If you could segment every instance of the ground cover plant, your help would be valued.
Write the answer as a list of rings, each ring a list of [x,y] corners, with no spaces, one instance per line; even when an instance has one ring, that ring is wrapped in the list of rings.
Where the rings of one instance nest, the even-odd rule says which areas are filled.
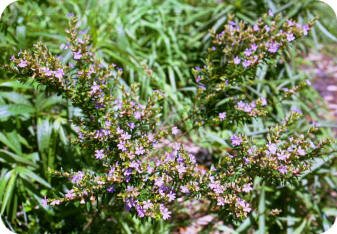
[[[285,221],[276,217],[272,219],[266,218],[267,208],[263,208],[266,193],[276,190],[276,185],[282,185],[281,194],[291,188],[301,188],[303,193],[309,194],[304,185],[293,180],[297,176],[301,181],[304,175],[297,175],[296,168],[303,170],[311,168],[300,155],[306,153],[308,159],[323,152],[310,151],[311,143],[326,134],[321,128],[317,130],[300,116],[298,105],[315,120],[315,112],[304,108],[310,105],[310,100],[300,105],[309,87],[303,74],[289,74],[290,67],[285,66],[296,50],[288,48],[291,42],[305,34],[311,25],[298,25],[292,20],[281,23],[286,18],[273,19],[272,15],[260,21],[240,23],[236,15],[231,19],[227,19],[230,6],[221,12],[225,17],[218,21],[213,34],[207,34],[208,25],[204,25],[205,37],[209,39],[204,51],[200,48],[192,53],[196,59],[184,69],[179,65],[166,67],[162,72],[150,63],[136,60],[130,62],[118,60],[127,57],[110,53],[117,50],[118,46],[108,49],[101,48],[95,36],[90,41],[95,43],[87,50],[89,32],[76,30],[74,24],[69,32],[70,44],[65,43],[61,47],[64,51],[60,54],[54,43],[51,47],[51,53],[41,44],[35,47],[35,52],[23,52],[12,59],[17,68],[11,67],[24,81],[34,73],[38,81],[47,85],[47,96],[51,93],[64,94],[68,118],[78,136],[84,136],[79,142],[73,142],[72,146],[81,146],[80,154],[69,153],[70,157],[79,158],[83,161],[61,171],[53,172],[70,178],[67,184],[39,194],[37,201],[43,205],[47,202],[46,210],[66,212],[63,208],[71,206],[67,203],[54,207],[58,203],[73,199],[78,212],[88,211],[87,215],[100,216],[104,222],[89,218],[83,229],[88,232],[97,228],[101,231],[104,225],[122,223],[121,230],[130,231],[137,227],[144,232],[157,229],[166,232],[168,228],[162,226],[162,221],[144,220],[143,215],[163,219],[171,215],[171,222],[181,211],[180,203],[193,197],[200,201],[214,201],[204,206],[212,207],[209,213],[214,214],[227,225],[241,229],[258,227],[262,231],[279,230],[286,227],[312,228],[311,223],[289,218]],[[255,48],[254,44],[233,50],[227,44],[228,39],[250,41],[239,29],[246,28],[254,31],[254,26],[263,29],[273,40],[261,33],[255,39],[261,47]],[[211,138],[207,146],[212,156],[205,165],[195,164],[200,159],[186,151],[186,140],[203,147],[205,137]],[[280,194],[276,193],[267,202],[270,209],[281,208],[273,212],[294,212],[279,203]],[[110,218],[124,210],[124,205],[141,219],[123,215],[124,220]],[[290,155],[281,155],[294,142],[303,146]],[[65,220],[49,228],[57,229],[66,228],[71,224]],[[256,160],[268,152],[275,161]],[[270,87],[262,82],[264,80],[277,85],[270,94]],[[247,215],[250,223],[240,226],[241,219]],[[288,136],[299,132],[307,135],[297,134],[298,138],[287,140]],[[184,70],[184,75],[175,76],[176,68]],[[180,178],[176,185],[170,187],[172,178]],[[213,4],[206,15],[216,11]],[[72,117],[77,110],[72,104],[83,110]],[[177,82],[181,78],[187,79],[185,84]],[[291,110],[295,113],[288,117],[285,113]],[[37,229],[38,223],[32,224],[30,228]],[[169,46],[162,32],[164,45]],[[282,69],[287,70],[287,75],[282,75]],[[81,20],[83,30],[87,24]],[[146,201],[150,207],[144,211]],[[285,77],[286,85],[279,78]],[[227,26],[223,28],[224,20],[227,20]],[[56,179],[52,184],[58,184],[60,180]],[[41,200],[46,194],[49,200]],[[172,60],[182,61],[179,56]],[[40,174],[47,179],[50,175]],[[106,64],[117,62],[115,66]],[[178,199],[178,204],[170,199]],[[56,58],[51,54],[62,55]],[[244,152],[253,152],[246,156]],[[264,178],[263,185],[259,177]],[[204,184],[213,184],[209,188]],[[182,221],[175,220],[175,225]],[[99,57],[93,60],[92,55]],[[27,212],[32,213],[25,205]],[[264,227],[267,219],[268,227]],[[336,182],[330,181],[329,186]],[[258,220],[257,226],[253,220]],[[226,228],[223,224],[217,226]],[[243,167],[240,171],[234,170]],[[294,171],[296,176],[291,176]]]

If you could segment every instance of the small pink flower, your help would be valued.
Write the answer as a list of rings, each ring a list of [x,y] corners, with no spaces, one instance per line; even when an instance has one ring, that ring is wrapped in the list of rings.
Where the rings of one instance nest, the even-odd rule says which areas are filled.
[[[82,56],[81,51],[78,51],[73,53],[75,61],[76,60],[82,59],[81,58]]]
[[[95,158],[98,159],[103,159],[105,157],[104,150],[96,150],[95,153]]]
[[[236,65],[240,64],[241,60],[238,56],[236,56],[233,61],[235,65],[236,63]]]
[[[140,120],[142,115],[139,111],[135,111],[137,112],[134,112],[134,117],[136,120]]]
[[[271,42],[269,45],[268,51],[271,53],[276,53],[279,49],[280,46],[279,43],[275,42]]]
[[[175,135],[179,134],[180,130],[175,126],[174,127],[173,126],[171,130],[173,135]]]
[[[286,174],[288,172],[287,167],[282,165],[283,166],[279,166],[278,169],[278,171],[282,174]]]
[[[290,42],[296,39],[295,38],[295,37],[293,33],[289,33],[291,34],[287,34],[287,40]]]
[[[28,64],[26,60],[22,60],[21,58],[19,65],[18,63],[18,67],[23,68],[27,66]]]
[[[242,189],[242,191],[247,193],[253,190],[252,186],[250,185],[252,184],[245,184]]]
[[[217,197],[217,205],[220,206],[224,206],[225,204],[225,199],[222,197]]]
[[[190,192],[188,188],[186,187],[188,186],[180,186],[180,188],[181,192],[186,194]]]
[[[75,195],[73,190],[69,190],[66,194],[65,197],[66,198],[71,200],[75,198]]]
[[[58,70],[54,72],[55,77],[59,79],[62,79],[64,75],[64,73],[63,69],[58,69]]]
[[[298,155],[303,156],[307,155],[306,154],[306,151],[304,150],[300,147],[299,147],[297,151]]]
[[[243,141],[241,137],[236,135],[232,135],[234,136],[231,136],[231,142],[233,146],[237,146],[241,145],[242,141]]]
[[[165,206],[161,204],[160,207],[160,211],[164,220],[166,220],[170,218],[171,217],[171,213]]]
[[[48,206],[48,200],[45,196],[42,200],[41,198],[41,205],[44,207]]]
[[[309,34],[308,33],[310,29],[309,25],[306,24],[302,26],[303,33],[305,36]]]
[[[244,60],[244,62],[242,64],[244,68],[248,68],[251,64],[251,61],[249,60]]]
[[[219,118],[220,120],[224,120],[226,117],[226,112],[221,112],[223,113],[219,113]]]

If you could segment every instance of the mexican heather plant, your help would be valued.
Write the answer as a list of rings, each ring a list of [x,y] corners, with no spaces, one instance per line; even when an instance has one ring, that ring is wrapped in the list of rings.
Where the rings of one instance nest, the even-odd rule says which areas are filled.
[[[257,86],[257,73],[263,65],[270,65],[269,70],[278,70],[272,68],[282,61],[282,52],[288,48],[291,43],[297,39],[307,35],[312,24],[308,24],[302,25],[290,20],[280,25],[281,20],[281,15],[274,17],[270,11],[269,15],[266,14],[253,25],[248,25],[242,22],[234,22],[232,17],[229,17],[229,22],[220,33],[212,32],[211,36],[213,44],[209,50],[205,65],[201,68],[197,66],[194,70],[195,79],[199,86],[199,91],[196,99],[200,108],[194,111],[200,114],[200,119],[206,119],[210,122],[219,122],[228,127],[236,123],[249,120],[254,117],[265,117],[269,116],[273,110],[275,103],[268,105],[268,97],[259,94],[251,93],[248,87]],[[299,90],[309,85],[303,81],[295,86],[283,89],[281,95],[279,93],[279,100],[288,98]],[[267,77],[273,79],[277,77]]]
[[[61,94],[82,110],[82,117],[73,120],[78,133],[78,139],[73,143],[80,144],[83,154],[89,155],[94,159],[93,168],[74,172],[53,172],[68,178],[71,188],[65,193],[64,197],[45,200],[44,205],[58,205],[65,202],[78,201],[83,204],[100,196],[109,196],[113,201],[112,205],[115,209],[124,207],[140,217],[150,217],[168,219],[171,215],[171,203],[192,198],[210,200],[214,212],[222,212],[229,216],[241,218],[247,216],[253,208],[249,195],[253,188],[253,179],[258,176],[271,183],[290,182],[304,170],[309,169],[311,158],[322,156],[329,141],[313,142],[315,128],[310,129],[306,134],[289,135],[287,129],[300,117],[300,113],[292,113],[281,123],[273,127],[262,142],[237,133],[230,138],[231,151],[223,150],[223,155],[218,164],[207,169],[198,165],[194,156],[187,153],[178,141],[182,131],[175,126],[167,126],[162,123],[160,103],[164,96],[160,90],[156,91],[146,100],[140,100],[137,94],[137,84],[127,86],[122,78],[122,70],[115,65],[107,65],[95,58],[95,54],[90,45],[90,38],[78,28],[76,20],[72,18],[68,35],[69,42],[64,49],[71,52],[72,58],[64,64],[59,59],[50,53],[46,47],[39,43],[30,51],[23,51],[12,57],[10,69],[22,78],[31,77],[51,90]],[[245,80],[252,78],[256,67],[265,62],[275,62],[279,50],[286,48],[291,41],[308,33],[309,25],[300,25],[290,20],[283,26],[276,25],[277,18],[268,25],[264,23],[270,19],[266,16],[253,26],[230,21],[222,33],[213,35],[214,43],[205,67],[195,69],[197,83],[200,87],[190,120],[195,121],[196,125],[209,124],[221,125],[233,130],[241,116],[249,117],[264,116],[268,105],[267,100],[262,97],[256,100],[244,100],[241,94],[234,88]],[[229,102],[219,108],[213,101],[218,96],[226,96]]]

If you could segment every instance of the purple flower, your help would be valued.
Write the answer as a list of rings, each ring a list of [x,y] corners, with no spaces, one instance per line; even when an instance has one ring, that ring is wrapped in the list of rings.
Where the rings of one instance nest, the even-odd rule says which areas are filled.
[[[213,45],[211,49],[213,50],[211,51],[216,51],[216,47],[214,46]]]
[[[235,65],[236,63],[236,65],[240,64],[241,60],[238,56],[236,56],[233,61]]]
[[[180,186],[180,188],[181,192],[186,194],[190,192],[188,188],[186,187],[188,186]]]
[[[22,60],[21,58],[19,65],[18,63],[18,67],[22,68],[27,66],[28,64],[26,60]]]
[[[91,87],[90,95],[94,95],[100,92],[100,85],[98,85],[95,81]]]
[[[76,51],[78,52],[73,52],[74,58],[76,60],[82,59],[81,58],[82,56],[81,51]]]
[[[226,204],[226,200],[222,197],[217,197],[217,205],[220,206],[224,206]]]
[[[290,42],[296,39],[295,38],[295,37],[293,33],[289,33],[288,35],[287,33],[287,40]]]
[[[179,134],[180,130],[175,126],[174,127],[173,126],[171,130],[173,135],[175,135]]]
[[[80,38],[77,39],[77,40],[79,44],[84,44],[84,40]]]
[[[252,147],[249,148],[247,152],[249,155],[253,155],[255,153],[256,149],[253,145]]]
[[[226,117],[226,112],[221,112],[223,113],[219,113],[219,118],[220,120],[224,120]]]
[[[131,139],[131,135],[127,133],[122,133],[121,136],[122,141],[123,140],[127,140]]]
[[[251,45],[251,51],[255,52],[258,48],[258,47],[255,43]]]
[[[200,71],[202,69],[198,66],[196,66],[195,69],[196,71]]]
[[[128,125],[131,130],[135,128],[135,124],[133,122],[129,122],[131,123],[128,123]]]
[[[253,106],[249,104],[245,104],[244,108],[243,109],[244,112],[248,113],[252,112],[253,108]]]
[[[300,147],[297,149],[297,151],[298,155],[303,156],[307,155],[306,154],[306,151]]]
[[[277,158],[282,161],[283,161],[289,158],[290,155],[287,153],[283,151],[279,153],[277,153]]]
[[[172,191],[171,190],[169,194],[167,194],[168,198],[169,203],[170,202],[175,200],[176,196],[174,192]]]
[[[260,29],[258,25],[256,23],[253,27],[254,32],[255,31],[259,31]]]
[[[240,198],[238,198],[237,201],[237,205],[242,206],[240,207],[244,210],[242,211],[249,213],[251,210],[249,203],[246,202]]]
[[[283,165],[278,167],[278,171],[282,174],[286,174],[287,172],[288,171],[286,166]]]
[[[271,53],[276,53],[279,49],[280,46],[279,43],[275,42],[273,42],[269,44],[268,52],[269,51]]]
[[[58,70],[54,72],[55,77],[59,79],[62,79],[64,75],[64,73],[63,69],[58,69]]]
[[[137,215],[141,218],[145,216],[145,212],[143,208],[144,207],[139,206],[141,205],[136,205],[136,207]]]
[[[236,23],[233,21],[229,21],[229,25],[234,26],[236,26]]]
[[[127,192],[130,193],[134,192],[135,191],[135,187],[133,186],[128,185],[126,189]]]
[[[149,133],[148,136],[148,140],[149,142],[153,142],[155,139],[153,134],[151,133]]]
[[[244,109],[246,105],[247,104],[242,101],[239,101],[237,104],[237,108],[240,109]]]
[[[130,167],[135,169],[138,170],[139,170],[140,164],[140,163],[136,161],[132,161],[130,164]]]
[[[287,20],[288,26],[291,27],[295,25],[295,23],[291,20]]]
[[[198,75],[195,79],[196,83],[199,83],[201,80],[201,76]]]
[[[299,108],[295,107],[291,107],[291,111],[299,114],[302,114],[302,112]]]
[[[302,26],[303,33],[305,36],[308,35],[308,32],[310,29],[309,25],[306,24]]]
[[[266,106],[267,105],[267,101],[266,98],[262,98],[260,99],[261,103],[262,106]]]
[[[246,59],[243,63],[243,67],[246,68],[250,66],[251,65],[251,61],[247,60]]]
[[[95,153],[95,158],[98,159],[103,159],[105,157],[104,152],[104,150],[96,150]]]
[[[266,32],[269,32],[270,31],[270,27],[267,25],[265,25],[264,28]]]
[[[70,18],[74,17],[74,13],[70,13],[72,12],[68,13],[67,13],[66,17],[69,18]]]
[[[72,176],[71,181],[73,184],[79,184],[82,180],[84,176],[84,173],[82,171],[78,171],[75,175]]]
[[[65,198],[70,199],[71,200],[75,198],[75,195],[73,190],[67,190],[69,191],[65,194]]]
[[[136,149],[135,154],[137,155],[141,155],[145,153],[145,151],[143,147],[142,146],[138,146]]]
[[[171,217],[171,213],[164,205],[160,204],[160,211],[164,220],[166,220]]]
[[[232,135],[231,138],[231,142],[233,146],[237,146],[241,145],[242,141],[243,141],[241,137],[236,135]]]
[[[135,204],[136,204],[134,199],[133,198],[130,198],[126,199],[125,203],[125,207],[127,211],[130,211],[131,208],[135,206]]]
[[[140,120],[142,115],[139,111],[135,111],[137,112],[134,112],[134,117],[136,120]]]
[[[154,185],[158,187],[160,187],[164,185],[164,182],[162,178],[161,177],[156,179],[155,178],[155,182]]]
[[[42,70],[40,71],[44,72],[44,75],[48,77],[53,75],[53,72],[48,68],[44,67],[40,69]]]
[[[149,200],[148,201],[144,201],[143,204],[143,208],[146,210],[152,208],[153,206],[152,202]]]
[[[247,57],[252,55],[252,51],[248,48],[246,49],[245,49],[244,54],[246,57],[247,55]]]
[[[242,189],[242,191],[247,193],[253,190],[252,186],[250,185],[252,184],[245,184]]]
[[[267,143],[268,151],[270,154],[276,154],[277,150],[277,145],[273,143],[269,143],[268,145]]]
[[[121,150],[123,152],[127,151],[127,148],[125,147],[125,143],[126,142],[120,141],[117,146],[119,150]]]
[[[115,189],[114,186],[111,186],[107,188],[107,192],[112,193],[116,190]]]
[[[220,183],[219,181],[211,181],[209,185],[209,189],[210,187],[216,194],[220,194],[224,192],[224,188],[223,187]]]
[[[273,11],[270,9],[269,8],[268,15],[272,17],[274,16],[274,15]]]
[[[186,172],[186,167],[184,165],[180,164],[176,166],[177,169],[179,174],[181,175],[182,174]]]
[[[41,205],[44,207],[48,206],[48,200],[45,196],[42,200],[41,198]]]

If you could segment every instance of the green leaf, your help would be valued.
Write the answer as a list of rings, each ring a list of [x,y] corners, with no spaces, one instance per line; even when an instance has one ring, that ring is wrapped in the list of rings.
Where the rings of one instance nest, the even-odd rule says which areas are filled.
[[[42,152],[47,151],[49,147],[50,143],[51,136],[52,132],[52,127],[48,119],[43,119],[39,118],[37,122],[37,138],[39,151]]]
[[[7,147],[13,150],[16,154],[20,155],[22,154],[22,150],[20,142],[18,141],[19,135],[14,131],[9,133],[4,133],[0,132],[0,142],[1,142]]]
[[[5,190],[5,192],[1,205],[1,209],[0,214],[2,215],[4,212],[6,208],[9,204],[15,187],[16,178],[17,176],[14,170],[14,169],[9,173],[11,174],[11,178],[10,178]]]
[[[42,178],[36,174],[32,171],[27,168],[20,167],[16,167],[18,168],[15,168],[20,177],[21,177],[26,180],[28,181],[26,182],[33,183],[31,182],[35,181],[48,188],[51,188],[50,184]]]
[[[6,150],[0,149],[0,155],[3,160],[4,158],[6,162],[11,163],[9,162],[16,163],[21,163],[29,165],[35,167],[37,167],[38,166],[34,163],[30,161],[19,155],[17,155],[11,152]]]

